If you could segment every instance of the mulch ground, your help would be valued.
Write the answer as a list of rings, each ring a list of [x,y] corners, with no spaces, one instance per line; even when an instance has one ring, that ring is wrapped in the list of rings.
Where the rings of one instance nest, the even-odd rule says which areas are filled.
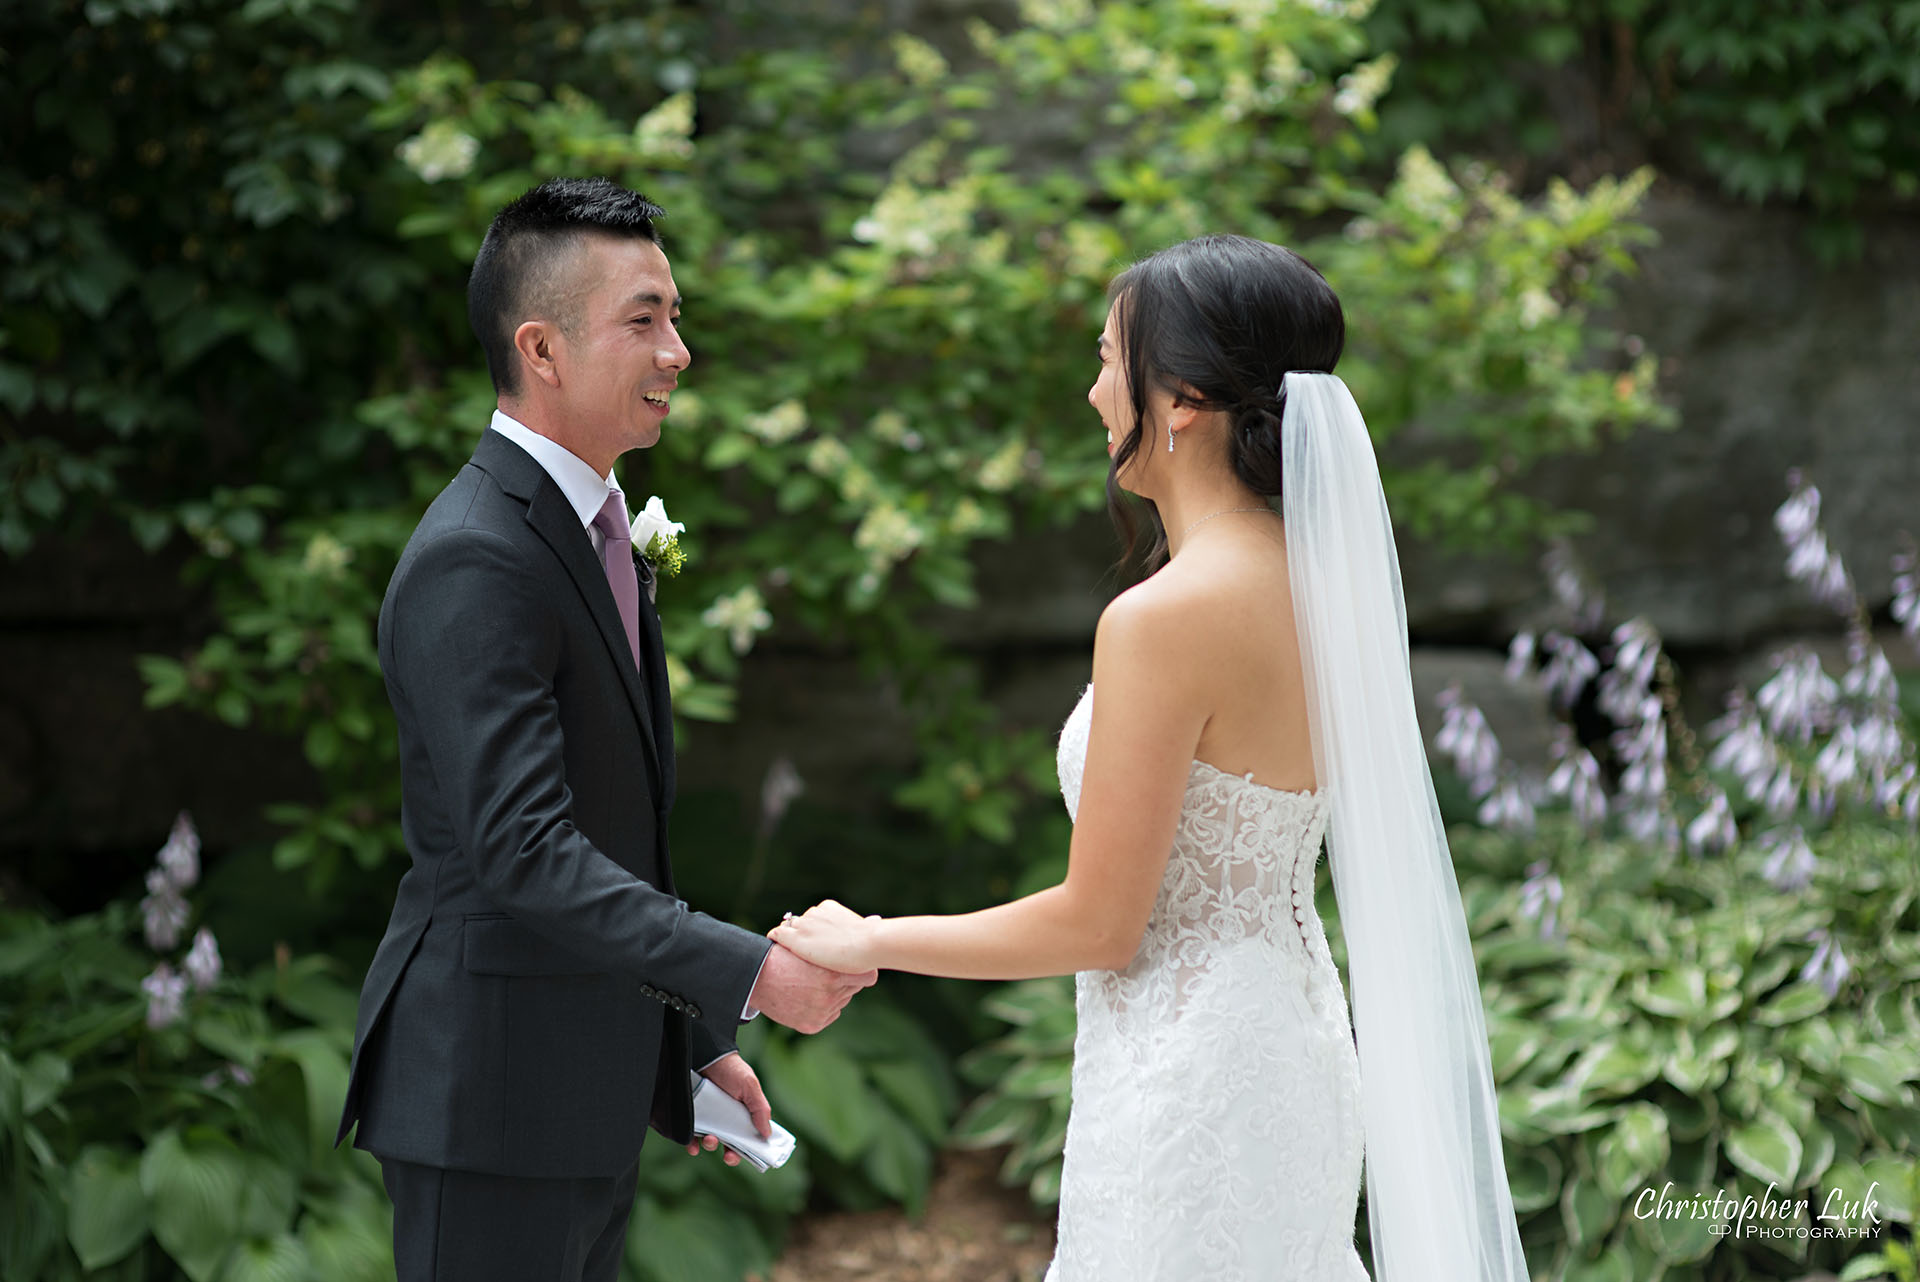
[[[1040,1282],[1053,1250],[1054,1234],[1052,1217],[1035,1211],[1021,1190],[1002,1188],[995,1177],[1003,1152],[949,1152],[941,1156],[925,1212],[916,1224],[898,1210],[808,1215],[795,1225],[785,1253],[766,1282],[996,1282]]]

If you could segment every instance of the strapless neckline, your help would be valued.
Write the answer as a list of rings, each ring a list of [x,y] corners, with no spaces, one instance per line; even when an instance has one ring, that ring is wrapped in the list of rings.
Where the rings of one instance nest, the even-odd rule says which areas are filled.
[[[1194,758],[1191,765],[1218,778],[1237,782],[1255,790],[1281,798],[1309,804],[1321,801],[1324,795],[1320,789],[1305,789],[1295,790],[1283,789],[1259,783],[1252,779],[1252,771],[1242,775],[1226,771],[1199,758]]]
[[[1320,802],[1327,795],[1322,789],[1283,789],[1253,781],[1251,770],[1242,775],[1227,771],[1202,759],[1195,757],[1190,765],[1223,780],[1232,780],[1263,793],[1301,803],[1311,804]],[[1090,681],[1082,692],[1082,703],[1093,694],[1094,683]]]

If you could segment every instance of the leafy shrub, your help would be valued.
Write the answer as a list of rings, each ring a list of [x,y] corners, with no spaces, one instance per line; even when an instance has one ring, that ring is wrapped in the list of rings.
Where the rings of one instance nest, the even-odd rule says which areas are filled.
[[[8,1030],[0,1055],[0,1184],[0,1266],[9,1278],[177,1277],[199,1282],[261,1278],[351,1280],[391,1278],[389,1207],[372,1158],[331,1144],[344,1092],[356,999],[319,958],[283,958],[241,976],[226,974],[187,1000],[178,1018],[153,1028],[155,997],[141,990],[154,958],[137,944],[135,907],[117,902],[102,912],[57,922],[15,910],[0,919],[0,1025]]]
[[[1785,1216],[1746,1215],[1749,1223],[1807,1228],[1876,1192],[1881,1222],[1912,1226],[1920,1119],[1910,1082],[1920,1075],[1920,1013],[1913,1002],[1920,971],[1920,882],[1905,829],[1866,824],[1835,827],[1817,839],[1820,871],[1798,895],[1775,894],[1763,879],[1766,851],[1746,846],[1720,859],[1677,858],[1632,842],[1598,841],[1567,822],[1544,825],[1531,839],[1470,829],[1457,832],[1455,847],[1477,950],[1515,1204],[1532,1257],[1570,1279],[1739,1278],[1838,1265],[1852,1254],[1850,1241],[1721,1239],[1713,1232],[1727,1217],[1664,1219],[1656,1209],[1668,1180],[1678,1203],[1720,1191],[1810,1204]],[[1544,853],[1562,870],[1561,936],[1544,939],[1519,887],[1526,863]]]
[[[693,561],[662,599],[678,708],[689,717],[728,717],[738,665],[769,628],[851,651],[898,688],[922,739],[921,767],[896,798],[952,832],[1009,841],[1014,811],[1046,779],[1045,743],[1008,730],[965,659],[937,643],[939,611],[973,602],[975,565],[1015,535],[1099,505],[1104,464],[1077,406],[1089,369],[1071,335],[1096,332],[1105,280],[1132,255],[1220,226],[1295,242],[1333,273],[1356,317],[1349,374],[1383,440],[1417,426],[1426,455],[1388,480],[1409,514],[1468,542],[1510,539],[1571,520],[1514,499],[1509,482],[1534,459],[1661,419],[1647,356],[1636,360],[1585,319],[1628,263],[1640,180],[1522,207],[1488,174],[1449,174],[1416,152],[1384,192],[1365,179],[1362,141],[1387,73],[1352,18],[1297,5],[1221,18],[1214,5],[1040,6],[1007,30],[974,22],[966,47],[943,52],[854,23],[804,19],[776,49],[741,41],[726,15],[668,5],[634,14],[601,0],[552,14],[490,3],[486,19],[394,33],[351,4],[102,3],[10,14],[9,46],[27,49],[7,87],[34,128],[6,160],[0,250],[17,268],[0,303],[0,403],[17,423],[0,470],[0,545],[13,552],[92,516],[126,520],[145,547],[187,539],[220,621],[206,644],[144,664],[151,698],[302,738],[327,799],[273,812],[289,831],[277,857],[323,883],[343,859],[375,867],[398,852],[391,727],[368,641],[380,592],[417,511],[465,456],[492,400],[461,316],[461,283],[488,213],[541,176],[605,171],[658,197],[690,311],[696,365],[662,446],[626,464],[629,488],[668,495]]]
[[[1737,199],[1805,204],[1818,214],[1817,243],[1830,252],[1858,254],[1862,233],[1850,215],[1862,209],[1911,205],[1920,194],[1920,145],[1902,124],[1920,104],[1920,17],[1909,7],[1863,0],[1807,5],[1785,0],[1379,0],[1367,23],[1377,44],[1400,55],[1400,72],[1380,112],[1388,139],[1556,154],[1600,144],[1632,155],[1649,148],[1672,173],[1703,176]],[[1564,137],[1555,121],[1571,119],[1569,89],[1589,91],[1579,118],[1602,137]]]

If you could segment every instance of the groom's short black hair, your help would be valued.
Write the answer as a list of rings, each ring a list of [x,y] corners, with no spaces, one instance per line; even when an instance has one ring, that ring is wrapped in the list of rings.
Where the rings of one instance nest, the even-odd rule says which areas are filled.
[[[498,211],[474,260],[467,291],[469,321],[484,350],[496,394],[511,395],[518,392],[518,361],[512,334],[524,320],[537,313],[551,318],[565,330],[571,330],[578,300],[569,297],[566,267],[586,232],[661,243],[654,224],[665,212],[645,197],[603,178],[558,178],[541,183]]]

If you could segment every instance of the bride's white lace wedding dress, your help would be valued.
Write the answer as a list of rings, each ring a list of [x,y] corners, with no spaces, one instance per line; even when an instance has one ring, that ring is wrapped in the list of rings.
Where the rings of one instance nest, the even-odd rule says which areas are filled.
[[[1139,952],[1125,971],[1082,971],[1076,978],[1078,1024],[1055,1256],[1046,1282],[1369,1282],[1353,1242],[1364,1153],[1358,1061],[1342,985],[1314,904],[1315,871],[1329,815],[1327,794],[1273,789],[1194,761],[1171,855]],[[1093,697],[1090,685],[1062,730],[1057,767],[1067,809],[1077,817]]]

